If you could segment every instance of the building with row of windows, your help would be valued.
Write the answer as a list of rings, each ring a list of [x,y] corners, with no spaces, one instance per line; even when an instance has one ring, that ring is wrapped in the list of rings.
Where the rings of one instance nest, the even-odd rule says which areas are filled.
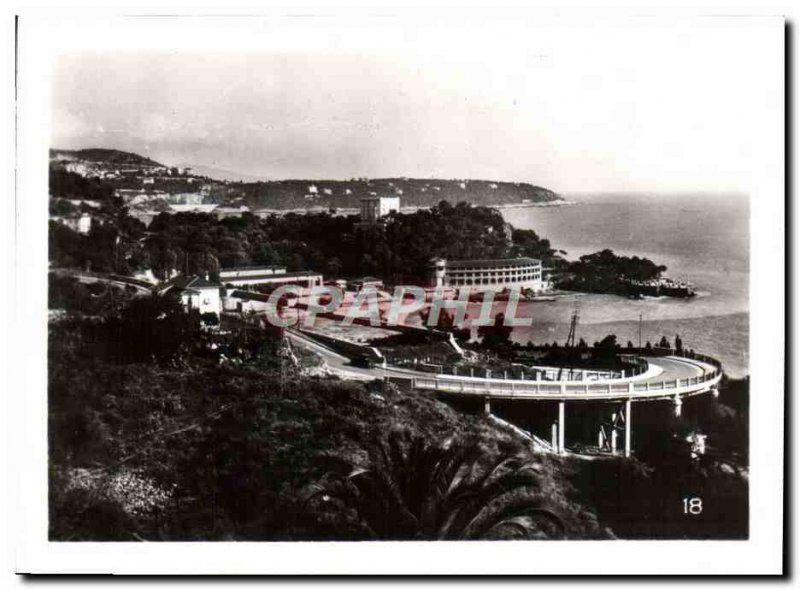
[[[512,288],[529,289],[535,292],[540,292],[547,289],[549,285],[544,276],[541,261],[533,258],[521,257],[510,259],[470,260],[449,260],[438,258],[431,260],[431,283],[437,287],[451,287],[455,288],[466,287],[484,291],[489,290],[497,292]]]
[[[260,287],[276,287],[286,284],[291,284],[310,289],[323,284],[323,277],[321,273],[310,271],[288,272],[284,266],[249,266],[223,269],[219,270],[219,278],[222,285],[248,289],[256,289]]]

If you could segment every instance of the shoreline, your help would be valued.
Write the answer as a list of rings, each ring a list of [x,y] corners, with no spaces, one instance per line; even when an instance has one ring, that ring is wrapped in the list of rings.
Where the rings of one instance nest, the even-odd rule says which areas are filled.
[[[494,205],[480,205],[490,208],[501,210],[535,208],[545,208],[581,205],[576,201],[562,200],[554,201],[530,203],[509,203]],[[264,208],[252,210],[253,214],[260,216],[275,214],[280,215],[284,215],[290,213],[317,213],[330,211],[330,207],[318,206],[310,207],[284,209],[276,209]],[[405,206],[400,208],[400,213],[413,213],[422,210],[430,209],[434,205]],[[335,208],[335,215],[355,215],[359,213],[359,208]]]

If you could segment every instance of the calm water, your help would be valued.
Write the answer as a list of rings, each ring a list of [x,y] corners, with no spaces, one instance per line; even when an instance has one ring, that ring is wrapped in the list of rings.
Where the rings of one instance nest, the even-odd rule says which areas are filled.
[[[648,340],[654,343],[664,335],[672,340],[679,333],[685,346],[717,357],[724,363],[726,372],[734,377],[748,374],[749,322],[749,199],[742,195],[582,195],[568,197],[575,205],[546,208],[507,209],[504,217],[515,227],[535,230],[541,236],[548,238],[554,248],[566,250],[570,259],[609,247],[617,254],[644,256],[668,267],[666,276],[691,280],[700,295],[692,299],[654,298],[635,300],[615,296],[582,294],[552,302],[535,303],[526,313],[534,317],[534,326],[515,333],[517,340],[539,343],[565,340],[569,330],[569,320],[576,301],[580,304],[579,336],[591,343],[612,332],[623,345],[628,341],[638,342],[639,318],[642,314],[642,343]]]

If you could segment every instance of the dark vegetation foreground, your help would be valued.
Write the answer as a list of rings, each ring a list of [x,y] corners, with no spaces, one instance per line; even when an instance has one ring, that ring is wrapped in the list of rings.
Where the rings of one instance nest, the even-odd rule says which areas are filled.
[[[529,452],[523,444],[481,418],[460,414],[440,401],[388,385],[347,383],[331,377],[304,377],[288,359],[281,367],[279,341],[263,331],[231,326],[225,337],[200,330],[200,320],[166,299],[141,299],[130,301],[122,311],[81,318],[70,316],[50,324],[50,537],[55,540],[195,540],[432,539],[609,537],[591,512],[571,498],[571,489],[562,476],[562,461]]]
[[[718,451],[733,461],[696,460],[670,424],[647,440],[660,441],[655,448],[637,447],[641,461],[602,459],[590,461],[532,453],[522,439],[474,413],[458,410],[427,395],[388,385],[345,382],[331,376],[307,376],[310,360],[285,357],[279,338],[260,328],[224,321],[221,333],[203,330],[199,316],[184,313],[175,301],[137,297],[114,288],[104,290],[61,284],[51,290],[51,306],[68,310],[51,322],[49,351],[50,537],[54,540],[236,540],[501,539],[741,537],[747,535],[746,455],[746,438],[719,436],[731,445]],[[712,401],[692,414],[721,433],[735,432],[746,413],[746,388],[738,383],[737,408]],[[682,496],[703,495],[706,511],[691,520],[679,510]]]

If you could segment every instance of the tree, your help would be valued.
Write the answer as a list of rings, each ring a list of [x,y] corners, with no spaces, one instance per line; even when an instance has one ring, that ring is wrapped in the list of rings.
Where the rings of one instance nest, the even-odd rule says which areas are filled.
[[[600,342],[596,342],[594,346],[593,356],[608,362],[613,362],[616,356],[619,346],[616,341],[616,337],[614,334],[605,336]]]
[[[514,452],[507,449],[494,452],[474,440],[446,440],[434,445],[405,431],[393,431],[368,449],[370,464],[367,468],[346,467],[328,474],[314,484],[307,486],[301,495],[299,514],[303,526],[337,536],[346,531],[354,538],[397,540],[534,539],[563,538],[567,532],[566,523],[549,502],[541,484],[540,468],[532,455],[519,449]]]
[[[107,322],[111,336],[109,341],[120,358],[126,361],[144,361],[155,358],[162,362],[168,362],[185,355],[194,347],[200,336],[200,316],[196,311],[189,313],[184,312],[181,302],[177,298],[152,296],[154,297],[134,299],[122,312],[119,317]]]
[[[328,259],[325,265],[325,272],[330,276],[335,277],[339,276],[342,266],[342,261],[337,257],[335,256],[329,259]]]
[[[658,347],[661,348],[669,349],[670,347],[669,341],[667,340],[666,336],[662,336],[662,337],[658,344]]]
[[[504,314],[498,313],[493,324],[488,326],[480,326],[478,329],[478,336],[482,338],[482,345],[490,349],[505,348],[511,343],[510,339],[513,328],[505,325],[505,319]]]

